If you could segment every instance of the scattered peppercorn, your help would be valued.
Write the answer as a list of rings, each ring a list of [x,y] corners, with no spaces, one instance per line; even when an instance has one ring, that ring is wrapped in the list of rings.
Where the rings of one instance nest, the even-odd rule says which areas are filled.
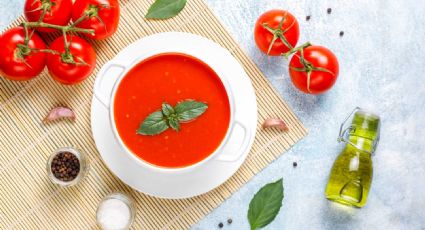
[[[62,181],[67,182],[71,181],[75,179],[79,173],[80,169],[80,164],[79,160],[73,153],[67,152],[59,152],[53,159],[51,165],[51,170],[54,176],[58,179]]]
[[[223,228],[224,224],[220,222],[218,226],[219,228]]]
[[[306,21],[309,21],[311,17],[309,14],[307,17],[306,15]]]
[[[233,221],[230,217],[227,221],[228,224],[231,224]]]
[[[340,31],[339,35],[341,38],[344,34],[344,31]]]
[[[293,162],[293,167],[297,167],[297,162]]]
[[[328,14],[331,14],[332,10],[331,8],[328,8],[327,11]]]

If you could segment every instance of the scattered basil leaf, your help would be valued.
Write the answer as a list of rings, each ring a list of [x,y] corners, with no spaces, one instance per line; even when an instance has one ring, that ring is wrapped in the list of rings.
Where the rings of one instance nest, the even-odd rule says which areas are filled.
[[[150,7],[146,15],[145,14],[145,18],[150,19],[165,19],[170,18],[175,16],[185,7],[187,0],[156,0]]]
[[[248,215],[248,219],[250,224],[251,230],[258,229],[264,227],[273,221],[279,212],[280,208],[281,208],[284,195],[283,192],[283,180],[281,179],[273,183],[270,183],[261,188],[254,196],[249,205]]]
[[[202,102],[198,102],[193,100],[187,100],[185,101],[179,102],[174,108],[180,122],[187,122],[192,120],[198,117],[204,113],[208,107],[208,105]]]
[[[170,115],[175,113],[175,112],[173,108],[170,104],[166,103],[163,103],[162,106],[162,111],[163,115],[167,117],[170,116]]]
[[[164,116],[162,112],[161,111],[157,111],[152,113],[143,121],[143,122],[137,131],[137,134],[148,135],[155,135],[160,133],[168,129],[168,125]]]
[[[170,117],[168,120],[169,126],[173,129],[177,131],[181,130],[180,129],[180,124],[177,118],[175,117]]]

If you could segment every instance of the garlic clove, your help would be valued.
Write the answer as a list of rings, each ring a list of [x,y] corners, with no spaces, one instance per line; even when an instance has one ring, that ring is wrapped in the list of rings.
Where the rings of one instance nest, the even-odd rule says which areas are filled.
[[[64,118],[68,118],[74,121],[76,120],[76,116],[72,109],[65,107],[60,106],[60,107],[53,108],[47,115],[44,119],[43,121],[44,123],[57,120],[57,119]]]
[[[282,119],[276,118],[267,118],[263,123],[262,127],[265,128],[273,128],[271,127],[278,128],[280,130],[285,131],[285,132],[289,130],[288,126],[286,124]]]

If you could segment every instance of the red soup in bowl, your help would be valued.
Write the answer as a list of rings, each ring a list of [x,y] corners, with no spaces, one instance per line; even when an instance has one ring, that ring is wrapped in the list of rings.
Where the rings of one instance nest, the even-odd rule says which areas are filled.
[[[120,138],[127,148],[135,155],[144,161],[153,165],[166,168],[181,168],[193,165],[209,157],[219,147],[226,136],[229,127],[231,112],[229,100],[225,87],[216,72],[199,59],[188,55],[177,53],[162,53],[148,58],[137,64],[123,77],[116,90],[114,100],[114,116],[116,128]],[[159,134],[151,136],[137,134],[136,130],[147,116],[156,111],[160,110],[162,103],[166,102],[173,106],[180,102],[189,99],[204,102],[208,105],[208,109],[200,116],[188,123],[182,123],[179,132],[170,128]]]

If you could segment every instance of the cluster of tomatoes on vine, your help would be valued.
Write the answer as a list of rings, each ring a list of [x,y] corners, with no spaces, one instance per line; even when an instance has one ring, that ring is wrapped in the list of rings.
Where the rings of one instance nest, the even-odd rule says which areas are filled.
[[[117,29],[120,15],[118,0],[76,0],[73,4],[73,0],[26,0],[24,10],[26,21],[19,26],[6,30],[0,37],[0,74],[10,80],[23,81],[32,79],[38,76],[47,65],[50,76],[55,80],[63,84],[76,84],[86,79],[94,70],[96,63],[96,57],[95,48],[79,35],[83,35],[88,38],[98,40],[107,38],[113,35]],[[61,32],[60,36],[55,39],[47,46],[42,37],[51,37],[51,32]]]
[[[293,55],[289,63],[289,73],[292,81],[296,88],[306,93],[313,94],[320,94],[330,89],[335,83],[337,79],[339,71],[339,65],[336,56],[328,49],[322,46],[313,45],[308,42],[296,48],[299,37],[299,25],[297,20],[292,14],[287,11],[281,10],[272,10],[266,12],[259,17],[256,23],[254,35],[256,43],[260,50],[265,53],[272,56],[277,56],[281,55],[287,58],[291,55]]]

